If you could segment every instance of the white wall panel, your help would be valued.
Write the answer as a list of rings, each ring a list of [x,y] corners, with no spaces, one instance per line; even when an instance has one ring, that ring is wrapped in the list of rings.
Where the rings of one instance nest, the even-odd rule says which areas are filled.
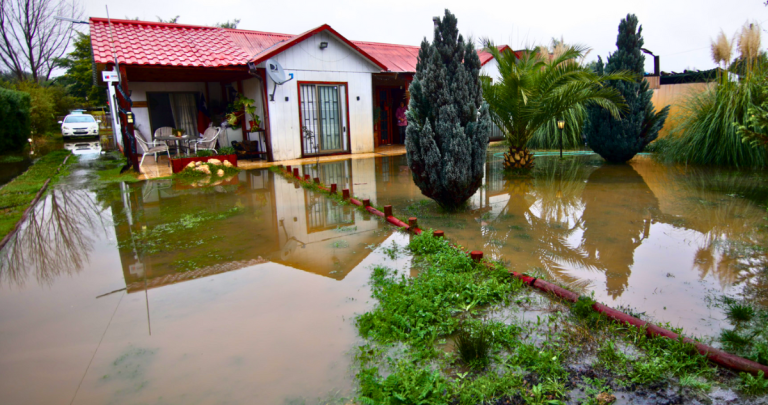
[[[350,153],[372,152],[374,148],[373,119],[372,109],[373,101],[371,75],[382,70],[328,32],[322,32],[285,51],[274,58],[281,64],[288,74],[293,73],[294,79],[276,88],[275,101],[269,101],[270,126],[274,159],[279,161],[301,158],[301,139],[299,111],[299,82],[324,82],[347,83],[348,107],[349,114],[348,131],[350,138]],[[273,82],[267,78],[267,90],[270,95],[273,89]],[[328,47],[322,51],[319,47],[321,42],[328,42]]]

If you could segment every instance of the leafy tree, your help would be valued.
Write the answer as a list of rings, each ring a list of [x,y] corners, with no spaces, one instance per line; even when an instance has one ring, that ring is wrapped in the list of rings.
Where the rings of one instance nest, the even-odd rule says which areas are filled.
[[[651,101],[653,91],[649,89],[648,82],[643,79],[645,57],[641,49],[643,45],[642,30],[635,15],[629,14],[620,22],[617,43],[618,50],[609,56],[607,65],[603,66],[602,59],[598,57],[597,68],[598,74],[609,74],[620,71],[628,71],[635,74],[635,79],[631,81],[613,81],[608,84],[620,92],[626,101],[629,110],[619,118],[612,115],[603,109],[594,107],[588,108],[588,119],[584,129],[589,146],[609,162],[622,163],[629,160],[657,137],[659,131],[663,126],[669,111],[669,105],[657,113]]]
[[[241,21],[240,19],[233,19],[232,21],[228,20],[226,22],[222,23],[216,23],[215,26],[218,27],[223,28],[236,29],[238,25]]]
[[[487,104],[483,100],[479,72],[481,67],[479,58],[471,41],[466,42],[457,30],[457,18],[446,9],[445,16],[437,21],[432,45],[424,38],[419,54],[415,77],[410,87],[411,99],[407,115],[406,146],[408,162],[414,181],[424,195],[435,200],[439,205],[447,209],[456,209],[476,192],[482,181],[488,141],[491,125]]]
[[[616,72],[610,75],[599,76],[578,62],[587,48],[579,45],[568,46],[559,54],[543,54],[540,48],[523,51],[520,57],[508,49],[501,52],[488,40],[484,46],[498,62],[500,78],[495,84],[488,80],[483,80],[483,94],[490,107],[491,117],[499,128],[505,133],[510,149],[505,155],[505,169],[529,169],[533,167],[533,155],[527,150],[527,144],[536,132],[548,126],[553,126],[560,117],[576,120],[585,105],[594,105],[607,110],[609,114],[618,117],[620,110],[626,108],[623,99],[617,90],[603,85],[607,80],[628,80],[632,77],[624,72]]]
[[[106,91],[98,86],[94,84],[93,60],[92,56],[90,36],[81,33],[77,33],[77,38],[74,43],[75,49],[65,58],[57,60],[57,66],[67,69],[67,72],[56,80],[58,84],[63,85],[71,96],[75,97],[78,103],[94,106],[106,105]]]

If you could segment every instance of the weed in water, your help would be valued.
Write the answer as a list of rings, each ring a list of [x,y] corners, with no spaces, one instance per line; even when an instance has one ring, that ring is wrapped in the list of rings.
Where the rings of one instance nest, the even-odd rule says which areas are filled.
[[[754,318],[755,314],[755,309],[751,306],[738,303],[733,304],[729,305],[726,311],[726,315],[729,320],[736,322],[749,322]]]
[[[492,337],[484,324],[474,325],[471,323],[467,323],[460,328],[455,339],[457,349],[462,360],[472,368],[481,369],[487,366],[489,362],[489,353]]]

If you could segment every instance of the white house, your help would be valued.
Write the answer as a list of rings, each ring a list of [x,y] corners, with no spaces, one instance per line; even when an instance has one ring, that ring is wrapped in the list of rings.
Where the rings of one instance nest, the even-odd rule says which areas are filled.
[[[141,21],[91,18],[90,23],[94,61],[98,71],[116,70],[116,60],[120,73],[120,86],[113,101],[123,111],[120,115],[129,140],[135,128],[148,141],[160,127],[182,128],[189,134],[202,133],[212,118],[218,126],[239,94],[253,100],[261,126],[253,127],[248,122],[254,119],[243,112],[237,129],[228,128],[218,141],[221,146],[246,139],[258,142],[265,159],[277,161],[321,155],[373,152],[378,145],[402,143],[397,134],[394,113],[400,102],[407,100],[409,85],[414,75],[419,47],[348,40],[326,24],[298,35]],[[267,61],[277,62],[293,80],[277,86],[267,74]],[[479,52],[484,71],[493,77],[495,63],[489,53]],[[133,112],[134,123],[129,124],[126,112]]]

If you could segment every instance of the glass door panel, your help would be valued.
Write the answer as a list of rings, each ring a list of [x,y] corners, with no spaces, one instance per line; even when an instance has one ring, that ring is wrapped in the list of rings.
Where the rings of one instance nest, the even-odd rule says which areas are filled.
[[[341,129],[338,86],[317,86],[318,96],[318,102],[321,134],[320,139],[320,150],[323,152],[333,151],[342,149],[341,138]]]

